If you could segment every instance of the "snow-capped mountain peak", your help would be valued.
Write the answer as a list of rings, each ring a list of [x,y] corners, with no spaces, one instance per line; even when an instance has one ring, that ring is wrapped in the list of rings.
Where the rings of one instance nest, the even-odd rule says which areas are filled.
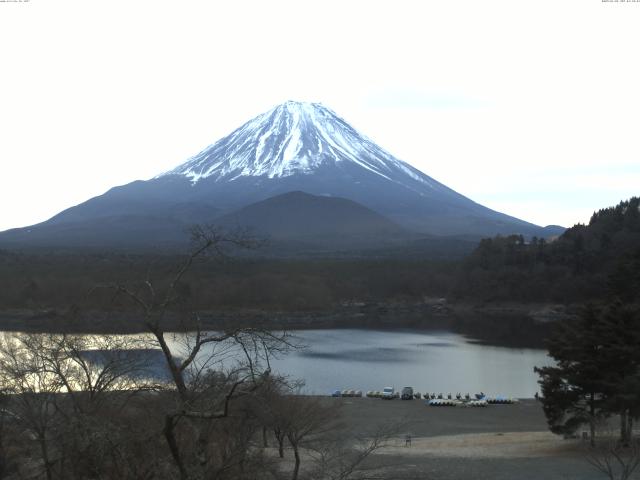
[[[160,247],[185,241],[184,232],[188,225],[221,222],[222,226],[258,227],[275,237],[291,233],[298,247],[305,249],[328,235],[335,240],[347,232],[356,232],[361,238],[354,244],[358,249],[374,244],[386,235],[404,237],[408,231],[437,235],[485,236],[518,233],[543,237],[551,233],[540,227],[489,209],[474,202],[393,156],[359,133],[331,110],[321,104],[290,101],[256,117],[176,168],[147,181],[136,181],[120,186],[60,213],[42,224],[0,236],[0,244],[55,246],[59,245],[108,246],[155,245]],[[331,241],[332,249],[344,243]],[[409,251],[420,245],[411,243]]]
[[[330,109],[319,103],[288,101],[256,117],[174,169],[158,176],[179,175],[187,177],[195,184],[202,179],[210,177],[216,181],[231,181],[241,177],[252,177],[280,178],[298,174],[310,174],[320,167],[345,164],[355,164],[371,172],[395,182],[394,177],[399,173],[407,174],[415,180],[434,188],[431,179],[407,164],[397,159],[357,131]]]

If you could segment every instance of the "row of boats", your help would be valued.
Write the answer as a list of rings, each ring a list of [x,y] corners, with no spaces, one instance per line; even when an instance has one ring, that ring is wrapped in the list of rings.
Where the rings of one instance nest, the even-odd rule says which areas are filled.
[[[476,394],[472,398],[467,392],[464,396],[458,393],[455,397],[450,394],[446,395],[442,394],[413,392],[408,386],[404,388],[402,394],[386,387],[384,391],[367,391],[365,395],[369,398],[401,399],[405,400],[414,399],[424,399],[426,405],[433,406],[459,406],[482,407],[492,404],[511,404],[518,403],[519,399],[503,396],[489,397],[482,392]],[[364,393],[360,390],[335,390],[332,394],[333,397],[362,397]],[[411,390],[409,393],[404,390]]]
[[[451,406],[456,407],[460,406],[471,407],[485,407],[489,404],[487,400],[468,400],[466,401],[454,399],[431,399],[426,401],[425,400],[425,404],[436,407],[441,406]]]
[[[492,404],[514,404],[519,402],[519,400],[514,398],[500,397],[487,397],[479,399],[470,399],[466,400],[452,399],[429,399],[424,403],[430,406],[451,406],[458,407],[456,406],[467,407],[485,407]]]
[[[334,390],[336,391],[332,392],[331,396],[336,397],[361,397],[363,396],[362,391],[358,390]],[[367,391],[367,396],[369,396],[368,393]]]

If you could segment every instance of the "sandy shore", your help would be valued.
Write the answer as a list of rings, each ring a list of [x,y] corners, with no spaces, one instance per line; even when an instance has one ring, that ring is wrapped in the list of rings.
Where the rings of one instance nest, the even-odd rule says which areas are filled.
[[[397,479],[427,479],[450,480],[458,479],[525,480],[594,480],[602,478],[585,459],[586,444],[579,440],[566,440],[549,432],[540,403],[532,399],[525,399],[514,405],[493,405],[483,408],[437,407],[426,406],[422,400],[404,401],[396,400],[388,401],[364,398],[344,398],[337,401],[348,427],[357,432],[372,432],[381,425],[400,424],[402,429],[387,445],[370,458],[370,463],[379,467],[383,473],[380,478]],[[411,435],[411,446],[405,446],[406,434]]]
[[[577,455],[580,445],[575,442],[569,442],[549,432],[509,432],[507,433],[495,433],[467,434],[419,438],[412,438],[409,446],[404,439],[399,439],[377,453],[381,455],[415,456],[428,455],[444,458],[521,458],[569,455]]]

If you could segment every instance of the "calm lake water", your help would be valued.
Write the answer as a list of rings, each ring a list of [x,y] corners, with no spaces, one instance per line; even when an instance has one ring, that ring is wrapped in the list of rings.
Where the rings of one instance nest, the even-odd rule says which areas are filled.
[[[489,395],[502,395],[530,399],[538,389],[537,376],[533,371],[534,366],[548,365],[553,363],[544,350],[497,347],[475,344],[460,335],[448,332],[403,331],[386,331],[347,329],[343,330],[314,330],[293,332],[299,342],[305,344],[307,348],[292,353],[273,362],[274,370],[293,379],[305,379],[305,392],[317,394],[326,394],[336,389],[379,390],[386,386],[393,386],[397,389],[406,386],[412,386],[420,392],[465,393],[485,392]]]
[[[473,394],[482,391],[491,396],[503,395],[508,397],[531,398],[538,389],[537,376],[533,371],[534,366],[551,365],[552,361],[544,350],[497,347],[477,344],[461,335],[445,331],[426,331],[404,330],[386,331],[363,329],[331,329],[319,330],[291,331],[295,343],[306,346],[271,361],[273,371],[294,380],[305,380],[304,393],[326,395],[337,389],[370,390],[381,390],[387,385],[398,389],[408,385],[421,392]],[[202,359],[211,358],[213,352],[218,362],[207,366],[217,369],[229,369],[240,359],[237,347],[227,345],[207,344],[198,357]],[[141,351],[153,366],[153,376],[167,376],[165,362],[155,343],[147,344],[148,335],[134,335],[130,337],[145,342],[145,349]],[[184,334],[168,335],[167,339],[175,356],[184,357]]]

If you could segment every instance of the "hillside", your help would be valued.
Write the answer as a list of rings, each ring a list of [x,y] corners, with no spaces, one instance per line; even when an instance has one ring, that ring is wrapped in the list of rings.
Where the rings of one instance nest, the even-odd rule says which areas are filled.
[[[616,296],[629,300],[637,300],[640,289],[640,198],[634,197],[615,206],[602,209],[594,213],[588,225],[579,224],[569,229],[554,241],[549,242],[535,238],[528,242],[521,236],[509,236],[484,239],[464,263],[465,274],[461,276],[457,291],[458,296],[497,300],[521,301],[544,300],[558,302],[587,301]]]

